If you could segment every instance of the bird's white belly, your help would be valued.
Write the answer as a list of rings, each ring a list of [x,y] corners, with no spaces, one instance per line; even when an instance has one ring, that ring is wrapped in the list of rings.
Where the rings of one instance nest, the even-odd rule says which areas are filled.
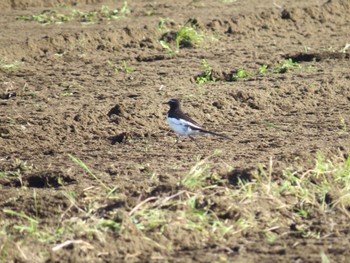
[[[170,118],[168,117],[167,119],[168,123],[172,130],[173,130],[178,134],[182,136],[196,135],[201,133],[199,132],[201,131],[191,129],[190,125],[186,121],[180,120],[174,118]],[[198,128],[200,128],[199,126]]]

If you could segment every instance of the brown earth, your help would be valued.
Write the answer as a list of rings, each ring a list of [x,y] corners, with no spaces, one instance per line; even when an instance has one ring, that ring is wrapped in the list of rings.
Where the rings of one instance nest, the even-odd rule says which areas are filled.
[[[12,228],[21,219],[4,213],[4,208],[38,217],[48,227],[56,226],[65,218],[81,218],[80,207],[92,205],[90,217],[103,218],[107,212],[114,215],[128,213],[141,201],[154,196],[166,196],[176,193],[178,178],[189,171],[199,158],[207,158],[218,148],[222,153],[209,159],[211,170],[224,178],[230,174],[249,174],[261,164],[267,167],[272,157],[276,181],[281,170],[292,167],[298,171],[313,167],[317,151],[332,156],[349,152],[350,137],[345,125],[350,123],[350,54],[341,50],[350,40],[350,4],[348,0],[272,1],[133,1],[128,3],[131,13],[117,20],[102,20],[90,25],[83,25],[77,21],[44,25],[31,21],[16,20],[16,16],[38,14],[46,9],[67,11],[71,7],[83,10],[99,10],[102,4],[119,9],[122,3],[88,0],[59,1],[60,5],[44,0],[6,0],[0,2],[0,56],[2,64],[19,63],[17,70],[0,69],[0,171],[20,171],[21,177],[0,177],[2,223],[12,227],[1,228],[0,248],[5,262],[44,262],[167,261],[304,262],[320,262],[320,252],[324,252],[332,262],[347,262],[350,255],[348,216],[334,212],[324,215],[317,215],[302,222],[316,225],[324,238],[303,237],[287,234],[274,243],[267,242],[261,234],[236,234],[221,242],[206,240],[178,229],[168,229],[163,236],[152,235],[152,239],[161,244],[171,241],[172,249],[168,252],[136,235],[127,237],[114,234],[107,235],[103,240],[76,233],[70,238],[86,240],[93,248],[74,246],[54,252],[52,247],[65,241],[42,242]],[[226,141],[208,136],[197,138],[200,148],[184,137],[174,148],[175,133],[169,131],[165,118],[167,106],[160,104],[172,98],[181,98],[185,111],[206,128],[224,133],[234,140]],[[186,23],[193,24],[204,33],[205,39],[199,46],[181,48],[177,54],[167,54],[159,42],[167,31],[168,41],[178,28]],[[253,72],[263,65],[274,68],[287,57],[301,64],[301,68],[282,73],[251,76],[238,81],[227,81],[226,77],[243,68]],[[117,186],[118,200],[102,199],[100,185],[69,158],[68,153],[80,159],[107,185]],[[203,72],[202,59],[211,64],[216,80],[198,86],[195,78]],[[249,209],[267,213],[273,220],[274,204],[261,202],[251,206],[237,205],[236,210]],[[72,210],[64,193],[68,191],[76,193],[78,205]],[[164,28],[157,28],[161,17],[165,19]],[[134,71],[125,73],[124,63]],[[107,61],[119,66],[118,73]],[[34,189],[38,208],[34,209]],[[285,225],[291,227],[286,214]],[[150,175],[160,178],[156,183]]]

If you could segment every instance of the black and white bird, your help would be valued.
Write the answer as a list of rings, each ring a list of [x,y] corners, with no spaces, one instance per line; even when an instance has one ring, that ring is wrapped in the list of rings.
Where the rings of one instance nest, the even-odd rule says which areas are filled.
[[[189,138],[193,141],[198,145],[192,136],[192,135],[209,134],[217,136],[223,138],[231,140],[230,138],[224,135],[218,134],[204,129],[197,123],[184,113],[182,112],[180,102],[176,99],[171,99],[167,102],[163,104],[169,104],[170,108],[167,114],[167,119],[168,123],[171,128],[177,135],[176,143],[178,143],[181,137],[181,136],[185,136]]]

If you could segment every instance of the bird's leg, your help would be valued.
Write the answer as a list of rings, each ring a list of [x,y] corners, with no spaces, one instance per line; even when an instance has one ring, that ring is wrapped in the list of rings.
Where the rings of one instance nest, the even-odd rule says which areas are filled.
[[[181,135],[178,135],[176,139],[176,143],[174,144],[176,144],[180,141]]]
[[[188,135],[189,138],[195,143],[198,148],[200,148],[199,144],[198,144],[194,138],[192,136]]]
[[[180,140],[181,135],[178,135],[176,139],[176,141],[173,145],[173,146],[177,144]]]

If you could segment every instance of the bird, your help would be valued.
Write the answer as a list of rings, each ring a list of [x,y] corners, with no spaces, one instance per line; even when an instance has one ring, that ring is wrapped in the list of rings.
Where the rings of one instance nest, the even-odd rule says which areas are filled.
[[[209,131],[203,128],[196,122],[183,112],[181,108],[180,101],[176,99],[171,99],[167,102],[162,104],[169,104],[170,108],[167,114],[167,121],[170,127],[177,135],[175,144],[177,144],[182,136],[186,136],[194,142],[199,146],[195,140],[191,135],[209,134],[220,137],[225,139],[232,140],[232,139],[224,135]]]

